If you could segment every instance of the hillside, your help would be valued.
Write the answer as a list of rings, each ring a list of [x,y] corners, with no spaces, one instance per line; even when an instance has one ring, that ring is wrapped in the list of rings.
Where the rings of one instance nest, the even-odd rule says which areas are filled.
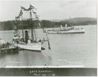
[[[91,18],[84,17],[80,18],[74,18],[66,20],[60,21],[62,22],[69,23],[73,25],[90,25],[97,24],[97,19],[95,18]]]
[[[80,18],[73,18],[65,20],[54,20],[48,21],[50,20],[45,20],[41,21],[42,25],[45,27],[59,27],[61,25],[65,26],[63,25],[68,24],[73,26],[78,25],[76,26],[85,25],[96,25],[97,23],[97,19],[95,18],[82,17]]]
[[[53,20],[42,20],[40,21],[41,25],[41,27],[48,28],[55,27],[59,27],[61,25],[69,24],[74,26],[75,25],[79,25],[77,26],[82,25],[96,25],[97,23],[97,19],[95,18],[91,18],[84,17],[80,18],[73,18],[65,20],[58,20],[60,21],[56,20],[51,21]],[[15,23],[15,20],[11,21],[8,21],[0,22],[0,30],[11,30],[15,28],[15,26],[16,24],[18,28],[20,29],[24,28],[23,29],[31,28],[32,26],[30,26],[32,23],[34,29],[35,28],[39,28],[38,24],[36,23],[39,21],[36,21],[32,22],[28,20],[20,21],[17,23]]]

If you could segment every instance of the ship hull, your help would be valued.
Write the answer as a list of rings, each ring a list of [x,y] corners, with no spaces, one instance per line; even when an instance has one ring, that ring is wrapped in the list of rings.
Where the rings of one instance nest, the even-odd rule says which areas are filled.
[[[63,30],[50,30],[46,32],[49,34],[74,34],[81,33],[85,33],[84,29],[82,30],[67,30],[69,31]]]
[[[28,44],[15,44],[15,46],[16,46],[20,49],[33,51],[41,51],[41,43],[32,43]]]

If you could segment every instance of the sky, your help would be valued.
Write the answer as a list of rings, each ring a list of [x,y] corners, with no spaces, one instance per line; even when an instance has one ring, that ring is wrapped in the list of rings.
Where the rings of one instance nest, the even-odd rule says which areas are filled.
[[[29,4],[35,5],[34,6],[38,9],[36,10],[38,14],[40,19],[54,20],[55,19],[63,19],[61,20],[65,19],[77,17],[96,17],[96,1],[98,0],[0,0],[0,21],[13,20],[15,19],[15,16],[17,16],[19,12],[21,6],[23,6],[27,8],[29,7]],[[28,13],[27,12],[23,13],[25,14],[24,17],[25,17],[27,13],[28,16]]]

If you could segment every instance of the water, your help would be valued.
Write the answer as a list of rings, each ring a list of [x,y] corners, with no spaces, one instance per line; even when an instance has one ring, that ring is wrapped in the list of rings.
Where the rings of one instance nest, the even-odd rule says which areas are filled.
[[[0,55],[0,65],[1,67],[12,66],[75,66],[92,67],[96,67],[97,65],[97,46],[96,48],[97,44],[96,46],[97,41],[96,43],[97,38],[96,33],[97,35],[96,31],[97,27],[93,25],[89,26],[83,26],[81,27],[85,28],[85,33],[83,34],[49,34],[48,36],[50,41],[51,49],[51,50],[46,49],[45,51],[39,52],[25,51],[27,50],[23,51],[19,51],[19,54],[10,54]],[[0,31],[0,38],[5,40],[11,42],[13,35],[13,31]],[[41,37],[41,34],[40,35]]]

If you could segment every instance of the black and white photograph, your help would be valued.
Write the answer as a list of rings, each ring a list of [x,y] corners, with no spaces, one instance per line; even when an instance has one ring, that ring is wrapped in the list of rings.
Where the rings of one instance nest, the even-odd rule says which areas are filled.
[[[0,0],[0,76],[5,75],[10,75],[8,76],[15,75],[17,76],[22,75],[30,75],[28,74],[35,76],[39,75],[50,76],[66,76],[64,75],[71,76],[92,76],[96,77],[97,75],[97,8],[97,0]]]

